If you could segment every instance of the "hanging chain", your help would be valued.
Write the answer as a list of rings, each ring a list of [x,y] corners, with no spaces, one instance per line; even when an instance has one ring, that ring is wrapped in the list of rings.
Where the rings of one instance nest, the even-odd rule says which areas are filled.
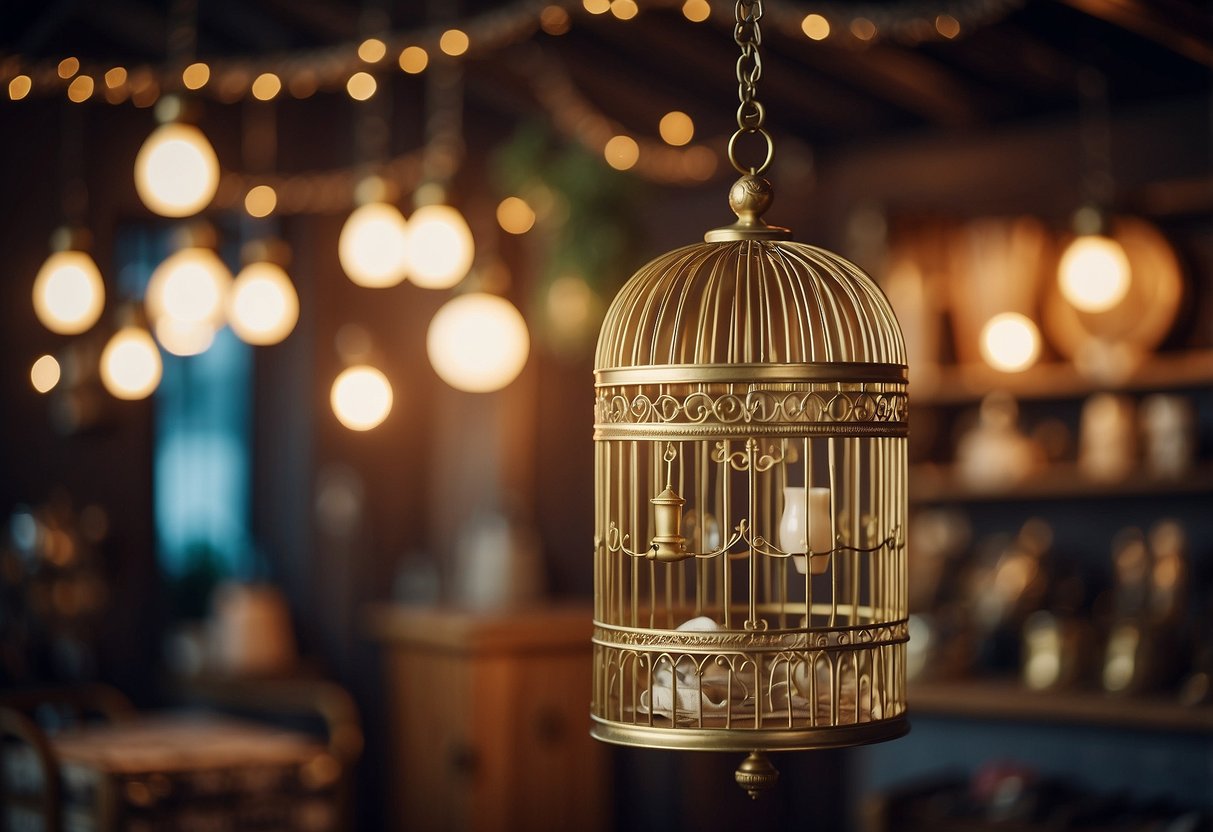
[[[728,147],[728,159],[740,173],[755,175],[762,173],[770,164],[773,154],[773,144],[770,136],[764,128],[765,109],[756,97],[758,83],[762,76],[762,61],[759,49],[761,42],[760,20],[763,14],[763,0],[736,0],[734,40],[741,50],[736,66],[738,85],[739,106],[736,113],[738,129],[730,139]],[[736,159],[735,148],[738,137],[745,133],[757,133],[765,140],[767,147],[766,158],[760,166],[744,166]]]

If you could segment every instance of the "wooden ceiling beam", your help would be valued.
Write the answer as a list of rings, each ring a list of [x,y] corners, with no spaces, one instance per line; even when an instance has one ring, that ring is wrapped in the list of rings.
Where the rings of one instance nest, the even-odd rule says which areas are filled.
[[[1213,67],[1213,26],[1206,12],[1201,12],[1170,0],[1069,0],[1060,1],[1081,12],[1114,25],[1157,43],[1176,53],[1205,66]]]

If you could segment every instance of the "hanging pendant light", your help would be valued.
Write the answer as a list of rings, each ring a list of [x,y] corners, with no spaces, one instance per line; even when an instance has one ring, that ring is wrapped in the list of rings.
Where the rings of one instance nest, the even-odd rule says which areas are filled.
[[[261,346],[277,344],[286,338],[293,330],[298,320],[299,312],[298,295],[291,280],[284,267],[289,257],[289,249],[279,241],[258,241],[245,247],[244,257],[246,264],[234,280],[228,299],[228,321],[234,333],[245,343]]]
[[[141,200],[150,210],[162,216],[176,218],[192,216],[209,205],[217,190],[219,181],[219,163],[213,147],[198,127],[181,121],[183,102],[174,96],[167,96],[156,105],[156,115],[160,124],[147,138],[137,154],[134,173],[136,188]]]
[[[515,306],[503,297],[484,292],[473,292],[453,298],[438,310],[430,324],[427,334],[427,353],[436,372],[450,386],[466,392],[492,392],[503,388],[515,380],[525,365],[529,354],[530,338],[524,318]]]
[[[866,274],[837,254],[791,241],[789,230],[770,226],[761,218],[772,202],[772,187],[761,175],[771,162],[772,144],[754,93],[762,69],[757,53],[762,3],[737,3],[738,76],[742,102],[728,156],[742,176],[728,194],[737,222],[706,233],[704,242],[661,255],[632,276],[608,309],[596,351],[593,735],[610,743],[663,749],[750,752],[735,777],[752,797],[773,786],[778,776],[765,751],[832,748],[890,739],[906,733],[905,644],[907,640],[907,366],[903,338],[888,300]],[[735,144],[745,134],[766,141],[766,157],[757,167],[738,164]]]
[[[338,244],[339,260],[346,275],[357,285],[370,288],[385,288],[397,285],[408,276],[408,226],[403,215],[396,207],[388,202],[388,184],[379,177],[367,177],[358,184],[355,195],[357,206],[341,228]]]
[[[212,248],[216,242],[214,231],[207,224],[196,224],[179,233],[181,247],[158,265],[149,279],[144,302],[147,315],[158,341],[171,353],[182,356],[197,355],[209,349],[217,332],[226,322],[228,298],[232,285],[232,277],[227,267]]]
[[[34,281],[33,304],[38,319],[50,331],[60,334],[72,335],[82,333],[94,325],[101,315],[105,300],[104,284],[96,262],[85,250],[87,235],[79,230],[60,228],[52,237],[52,253],[40,269]]]

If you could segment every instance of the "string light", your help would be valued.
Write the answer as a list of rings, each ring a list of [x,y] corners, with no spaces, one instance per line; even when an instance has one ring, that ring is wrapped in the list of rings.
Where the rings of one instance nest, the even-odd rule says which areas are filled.
[[[428,64],[429,60],[428,52],[422,47],[413,45],[405,48],[400,54],[399,59],[399,65],[404,72],[411,74],[418,74],[425,70]]]
[[[20,74],[13,77],[9,82],[8,87],[9,98],[14,101],[20,100],[28,96],[32,88],[32,80],[29,75]]]
[[[458,210],[448,205],[434,204],[421,207],[409,218],[405,249],[409,278],[419,287],[431,289],[445,289],[454,286],[466,276],[474,260],[474,240],[466,221]]]
[[[940,14],[935,19],[935,30],[943,37],[949,39],[954,39],[960,34],[961,28],[959,21],[951,15],[947,14]]]
[[[210,68],[206,63],[200,62],[195,62],[186,67],[182,73],[182,82],[185,87],[190,90],[198,90],[203,88],[209,82],[211,74]]]
[[[95,88],[95,84],[93,78],[87,75],[78,75],[70,82],[67,93],[69,100],[75,103],[81,103],[92,97]]]
[[[299,313],[298,295],[286,271],[280,266],[272,262],[258,261],[245,266],[235,279],[229,298],[228,319],[233,332],[244,342],[254,345],[271,345],[281,342],[292,332],[297,322]]]
[[[805,35],[811,39],[817,41],[825,40],[830,34],[830,25],[828,21],[823,15],[812,13],[805,16],[801,24],[801,28]]]
[[[692,140],[694,135],[694,122],[686,113],[679,111],[671,111],[662,117],[659,123],[659,134],[666,143],[672,146],[684,146]]]
[[[107,343],[102,353],[100,363],[100,374],[103,385],[114,397],[125,400],[137,400],[145,398],[155,390],[159,383],[162,373],[162,362],[158,349],[150,334],[142,327],[128,326],[119,330]]]
[[[544,8],[540,13],[539,21],[541,29],[547,34],[557,36],[567,33],[572,25],[568,12],[560,6],[551,5]]]
[[[32,385],[38,393],[47,393],[57,385],[61,377],[61,370],[59,362],[51,355],[45,354],[38,358],[31,367],[30,376]]]
[[[710,16],[711,10],[710,4],[705,0],[685,0],[682,6],[682,12],[685,18],[690,22],[699,23],[706,21]]]
[[[386,55],[387,49],[386,44],[381,40],[377,38],[368,38],[361,43],[358,48],[358,57],[363,61],[367,63],[377,63],[383,59]]]
[[[525,366],[529,354],[530,338],[523,316],[510,302],[498,296],[485,293],[472,293],[453,298],[438,310],[431,322],[427,334],[427,353],[436,372],[446,383],[459,390],[478,393],[499,390],[513,381]]]
[[[374,95],[377,89],[377,83],[372,75],[362,70],[353,74],[347,82],[346,89],[351,98],[358,101],[366,101]]]
[[[516,235],[524,234],[534,226],[536,219],[535,212],[527,202],[518,196],[509,196],[502,200],[497,207],[496,216],[500,227],[508,233]]]
[[[271,214],[277,205],[277,194],[274,188],[268,185],[263,184],[252,187],[247,193],[244,200],[245,211],[251,216],[257,218],[262,218]]]
[[[870,41],[877,35],[877,26],[870,20],[864,17],[857,17],[851,23],[850,29],[852,34],[858,39],[864,41]]]
[[[830,35],[830,18],[836,28],[845,29],[849,19],[855,36],[866,42],[879,38],[916,44],[927,38],[952,39],[996,22],[1025,4],[1027,0],[948,0],[947,12],[932,16],[914,2],[865,5],[865,17],[853,17],[853,9],[841,2],[817,2],[815,13],[806,15],[794,5],[768,10],[766,23],[789,36],[802,33],[814,39]],[[187,67],[179,80],[187,89],[196,90],[209,86],[213,95],[224,101],[233,101],[250,92],[250,79],[267,72],[275,73],[295,98],[308,98],[320,87],[334,87],[346,82],[352,73],[377,55],[380,42],[385,51],[410,41],[436,47],[431,31],[420,28],[344,45],[319,47],[261,59],[235,58],[218,60],[213,68],[200,61]],[[509,10],[491,9],[469,18],[460,36],[476,40],[479,51],[501,50],[530,36],[529,21],[550,34],[562,34],[569,28],[568,8],[554,2],[538,8],[528,0],[517,0]],[[10,98],[16,100],[36,92],[42,94],[57,87],[56,77],[67,82],[81,70],[77,58],[66,58],[58,64],[35,64],[24,74],[25,81],[14,86],[10,79]],[[131,76],[143,75],[137,89],[132,82],[131,99],[139,108],[152,105],[162,90],[177,87],[176,68],[144,66],[131,69]],[[613,10],[616,16],[634,14],[634,0],[584,0],[582,4],[590,14],[601,15]],[[707,0],[684,0],[680,7],[685,18],[698,24],[711,18],[711,8]],[[411,56],[400,68],[412,74],[423,70]],[[127,98],[114,87],[105,99],[116,104]],[[466,44],[462,49],[441,49],[455,58],[467,52]],[[223,83],[208,85],[212,74]],[[87,73],[100,78],[102,69]]]
[[[258,100],[263,101],[267,101],[271,100],[278,95],[282,87],[281,79],[274,73],[267,72],[259,75],[253,82],[251,86],[252,95]]]
[[[1039,330],[1029,318],[1019,313],[1007,312],[993,316],[984,326],[979,337],[979,345],[982,358],[994,369],[1004,372],[1022,372],[1034,365],[1040,355],[1041,343]]]
[[[203,133],[193,125],[171,122],[157,127],[139,150],[135,165],[135,182],[140,198],[149,209],[162,216],[178,218],[194,215],[207,206],[218,188],[219,164],[213,149]]]
[[[365,431],[375,428],[384,421],[391,411],[394,397],[392,387],[386,376],[379,370],[368,365],[359,365],[345,369],[335,380],[330,391],[330,404],[335,415],[342,425],[354,431]]]
[[[104,306],[104,285],[97,265],[87,253],[77,250],[61,250],[51,254],[40,269],[35,279],[33,289],[33,303],[36,316],[47,329],[58,334],[73,335],[81,333],[92,327],[99,318]]]
[[[639,159],[639,147],[636,141],[628,135],[616,135],[606,142],[603,152],[604,158],[612,168],[622,171],[632,168]]]
[[[459,29],[447,29],[441,36],[439,43],[440,49],[449,56],[454,57],[460,56],[467,52],[470,43],[468,35],[463,31]]]
[[[620,20],[629,20],[635,18],[639,11],[639,7],[634,0],[611,0],[610,6],[610,10],[613,16]]]

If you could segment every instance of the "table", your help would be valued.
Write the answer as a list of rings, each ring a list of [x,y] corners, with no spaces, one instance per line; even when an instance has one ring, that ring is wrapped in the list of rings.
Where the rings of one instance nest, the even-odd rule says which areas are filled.
[[[119,723],[84,726],[47,736],[60,771],[63,830],[67,832],[151,832],[170,829],[179,832],[298,830],[308,832],[336,829],[340,824],[335,789],[342,767],[321,742],[305,734],[207,713],[168,713],[136,717]],[[0,768],[6,779],[6,793],[17,795],[40,789],[37,761],[29,746],[15,745],[5,747]],[[20,818],[21,804],[17,801],[5,812],[11,828],[39,828],[35,818]]]

